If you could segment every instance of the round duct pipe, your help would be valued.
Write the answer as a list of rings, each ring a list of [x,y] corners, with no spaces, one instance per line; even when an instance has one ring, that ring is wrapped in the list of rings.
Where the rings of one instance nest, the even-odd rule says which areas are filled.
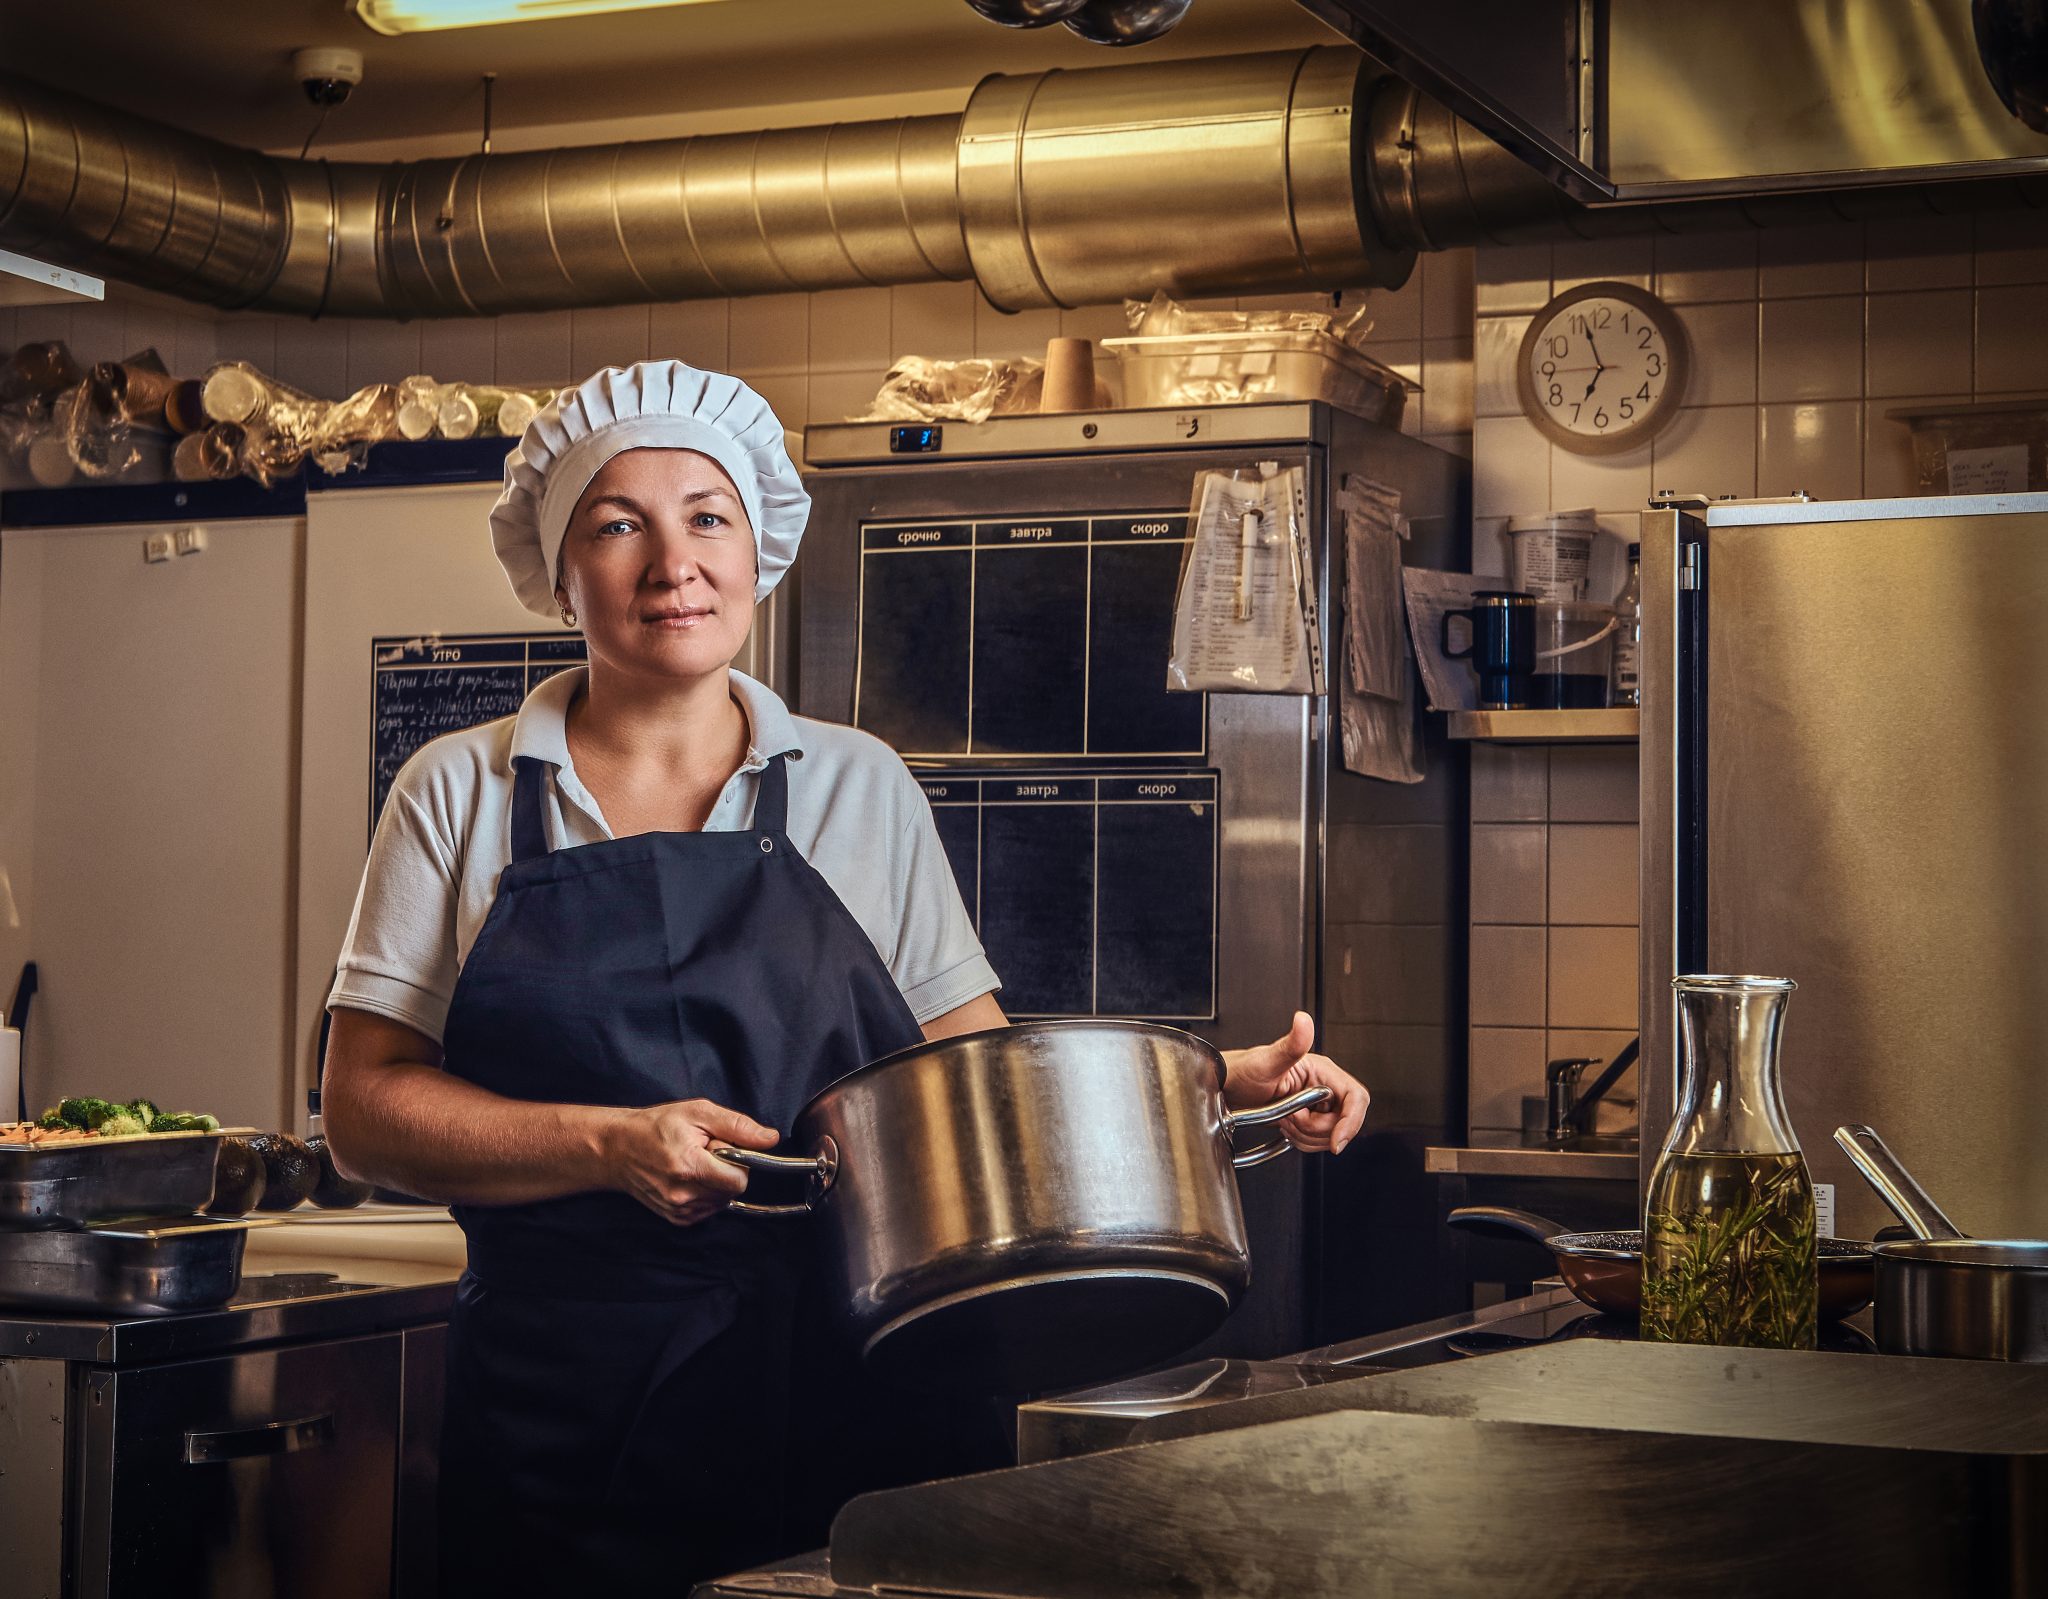
[[[1353,183],[1360,135],[1352,114],[1367,63],[1350,49],[1322,47],[1299,52],[988,78],[976,89],[961,120],[958,156],[959,210],[975,277],[992,303],[1005,310],[1100,303],[1164,291],[1181,297],[1334,288],[1406,279],[1414,252],[1386,246],[1366,227]]]
[[[242,150],[0,74],[0,246],[221,307],[414,318],[972,278],[1003,309],[1104,303],[1161,290],[1191,297],[1401,284],[1418,252],[1480,242],[1792,224],[1816,219],[1945,214],[2048,202],[2048,179],[2008,179],[1666,204],[1582,207],[1444,108],[1344,48],[1143,64],[984,80],[962,114],[389,164],[295,161]]]

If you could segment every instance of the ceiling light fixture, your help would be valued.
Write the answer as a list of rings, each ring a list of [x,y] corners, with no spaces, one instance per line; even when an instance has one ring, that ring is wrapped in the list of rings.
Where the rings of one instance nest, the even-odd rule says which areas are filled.
[[[709,2],[705,0],[355,0],[356,15],[371,29],[387,36],[519,22],[542,21],[620,11],[655,9]]]

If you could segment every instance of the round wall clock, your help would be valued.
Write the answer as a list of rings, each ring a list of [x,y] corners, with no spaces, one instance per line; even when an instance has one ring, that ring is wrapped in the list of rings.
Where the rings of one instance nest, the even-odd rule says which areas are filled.
[[[1673,309],[1649,292],[1621,282],[1592,282],[1557,295],[1533,319],[1519,347],[1517,381],[1522,410],[1552,441],[1574,452],[1592,455],[1618,453],[1642,446],[1673,419],[1683,395],[1690,361],[1682,324]]]

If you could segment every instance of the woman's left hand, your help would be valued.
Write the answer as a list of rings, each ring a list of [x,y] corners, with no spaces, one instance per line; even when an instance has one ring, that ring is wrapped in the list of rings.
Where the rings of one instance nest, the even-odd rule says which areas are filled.
[[[1341,1152],[1362,1127],[1371,1097],[1365,1087],[1326,1056],[1311,1052],[1314,1041],[1314,1021],[1306,1012],[1296,1012],[1289,1033],[1272,1044],[1224,1053],[1227,1070],[1224,1096],[1227,1107],[1241,1110],[1271,1103],[1313,1086],[1329,1087],[1333,1095],[1317,1106],[1294,1113],[1278,1125],[1293,1147],[1306,1152]]]

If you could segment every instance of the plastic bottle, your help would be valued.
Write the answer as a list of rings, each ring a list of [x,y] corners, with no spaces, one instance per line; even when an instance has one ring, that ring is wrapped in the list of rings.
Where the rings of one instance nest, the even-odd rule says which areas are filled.
[[[1632,542],[1627,549],[1627,577],[1613,604],[1613,609],[1620,623],[1611,659],[1612,689],[1610,705],[1638,707],[1641,703],[1639,673],[1641,622],[1640,545]]]

